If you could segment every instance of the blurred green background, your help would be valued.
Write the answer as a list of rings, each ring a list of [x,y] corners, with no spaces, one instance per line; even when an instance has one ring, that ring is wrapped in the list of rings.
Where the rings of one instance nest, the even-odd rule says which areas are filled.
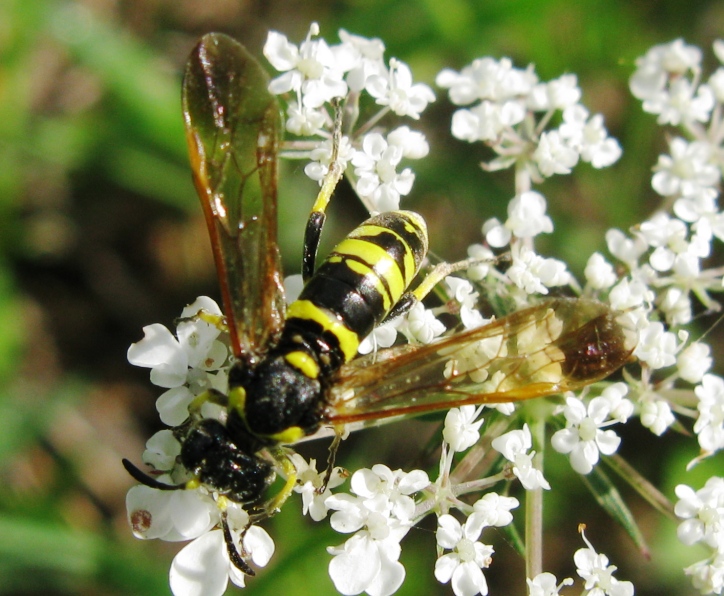
[[[410,64],[417,80],[433,84],[435,74],[446,65],[458,69],[480,55],[511,56],[519,67],[532,62],[543,81],[570,72],[578,74],[588,108],[604,113],[609,130],[624,146],[624,159],[605,172],[579,166],[575,176],[553,178],[542,187],[558,230],[539,244],[541,252],[567,260],[578,275],[592,250],[604,250],[603,233],[611,225],[625,228],[649,214],[657,204],[649,185],[650,169],[665,146],[664,137],[626,90],[634,59],[652,45],[681,37],[704,48],[711,66],[710,44],[724,29],[724,3],[715,1],[537,0],[349,0],[345,1],[207,0],[0,0],[0,594],[166,594],[169,562],[180,545],[134,540],[125,520],[124,494],[133,483],[119,463],[122,456],[140,463],[144,442],[159,426],[153,403],[159,391],[148,382],[148,371],[132,368],[124,358],[128,344],[141,338],[141,326],[157,322],[168,325],[199,293],[219,297],[203,221],[190,178],[180,110],[180,75],[188,52],[201,34],[218,29],[234,36],[259,55],[268,30],[277,29],[299,43],[314,19],[332,44],[339,28],[384,40],[388,53]],[[589,538],[619,566],[619,578],[635,581],[638,594],[694,594],[679,569],[704,554],[687,552],[675,541],[674,526],[634,497],[631,504],[653,549],[650,562],[599,511],[561,457],[561,468],[545,471],[556,490],[546,500],[548,523],[545,567],[561,576],[574,574],[570,554],[581,545],[576,524],[586,521]],[[403,205],[420,211],[430,221],[433,250],[446,259],[462,258],[467,244],[479,240],[482,220],[493,215],[503,218],[513,186],[509,173],[485,175],[476,164],[486,156],[482,149],[452,140],[448,133],[452,108],[441,91],[420,124],[431,142],[431,157],[416,166],[416,189]],[[310,528],[292,503],[269,526],[279,548],[270,567],[248,583],[252,594],[333,594],[324,547],[344,540],[321,526]],[[419,452],[418,437],[434,433],[433,425],[416,422],[362,433],[343,446],[339,462],[351,468],[379,461],[408,468]],[[695,453],[691,443],[669,436],[656,442],[648,432],[627,429],[623,453],[672,498],[674,484],[684,481],[683,466]],[[299,269],[303,226],[315,192],[296,163],[283,169],[280,203],[280,239],[288,273]],[[412,530],[402,554],[408,577],[401,594],[452,593],[433,581],[434,526]],[[525,594],[523,563],[500,538],[493,567],[487,572],[492,594]],[[362,209],[342,192],[334,203],[325,239],[327,247],[362,218]],[[702,478],[713,472],[716,462],[698,470]],[[323,460],[325,445],[310,448]]]

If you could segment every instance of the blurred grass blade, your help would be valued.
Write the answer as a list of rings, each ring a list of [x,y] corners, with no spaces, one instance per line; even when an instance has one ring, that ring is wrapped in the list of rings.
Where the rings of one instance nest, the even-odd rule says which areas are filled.
[[[656,487],[639,473],[619,455],[614,455],[604,460],[609,467],[649,503],[658,511],[671,519],[676,520],[677,518],[674,512],[674,505]]]
[[[650,550],[630,510],[627,506],[618,490],[600,466],[595,466],[589,475],[582,475],[581,478],[601,507],[616,521],[622,526],[632,539],[639,550],[646,558],[650,558]]]

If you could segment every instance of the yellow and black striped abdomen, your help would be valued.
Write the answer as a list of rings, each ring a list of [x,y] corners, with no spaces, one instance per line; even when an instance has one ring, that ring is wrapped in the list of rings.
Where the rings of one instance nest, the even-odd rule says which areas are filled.
[[[336,368],[356,355],[360,341],[382,321],[399,300],[415,276],[427,252],[428,244],[426,223],[418,214],[407,211],[396,211],[381,214],[366,221],[356,229],[333,250],[305,286],[298,300],[288,307],[285,335],[288,339],[291,333],[301,334],[306,344],[316,333],[317,353],[329,353],[331,368]]]

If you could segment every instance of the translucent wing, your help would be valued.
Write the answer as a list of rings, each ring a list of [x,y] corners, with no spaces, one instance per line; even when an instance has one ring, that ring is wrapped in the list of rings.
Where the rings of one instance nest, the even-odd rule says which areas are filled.
[[[192,52],[187,63],[183,85],[183,111],[195,185],[203,207],[210,235],[234,352],[236,356],[249,361],[259,358],[276,337],[284,320],[284,302],[276,234],[277,151],[281,121],[276,99],[267,91],[268,77],[254,57],[240,44],[226,35],[214,33],[203,37]]]
[[[467,404],[511,402],[576,390],[604,378],[622,366],[630,357],[635,345],[636,334],[621,321],[621,314],[592,299],[553,299],[513,314],[482,327],[450,336],[433,344],[422,346],[402,346],[354,360],[343,367],[331,390],[326,418],[332,422],[342,423],[372,420],[394,416],[415,414]]]

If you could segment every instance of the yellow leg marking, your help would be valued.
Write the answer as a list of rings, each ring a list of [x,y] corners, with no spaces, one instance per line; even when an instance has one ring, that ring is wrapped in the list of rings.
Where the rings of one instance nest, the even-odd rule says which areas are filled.
[[[223,315],[216,315],[205,310],[202,309],[197,313],[195,318],[200,319],[204,322],[214,326],[220,331],[229,332],[229,327],[226,322],[226,317]]]
[[[236,387],[229,391],[227,408],[235,410],[244,419],[245,410],[246,390],[242,387]]]
[[[292,493],[297,480],[297,472],[296,468],[285,452],[279,451],[274,454],[277,462],[281,464],[283,472],[287,477],[286,483],[279,493],[266,504],[265,508],[270,516],[279,510]]]
[[[185,487],[186,490],[194,490],[200,487],[202,484],[198,478],[195,477],[190,480],[186,482]]]
[[[467,259],[454,263],[439,263],[423,280],[412,293],[417,300],[421,300],[427,296],[437,284],[453,273],[467,269],[473,264],[480,261],[476,259]]]
[[[202,406],[206,403],[210,403],[226,407],[228,406],[228,397],[219,391],[213,390],[208,390],[195,397],[188,406],[188,410],[191,415],[198,415]]]
[[[269,436],[269,438],[279,443],[287,444],[296,442],[303,438],[306,434],[302,428],[298,426],[292,426],[278,433]]]

